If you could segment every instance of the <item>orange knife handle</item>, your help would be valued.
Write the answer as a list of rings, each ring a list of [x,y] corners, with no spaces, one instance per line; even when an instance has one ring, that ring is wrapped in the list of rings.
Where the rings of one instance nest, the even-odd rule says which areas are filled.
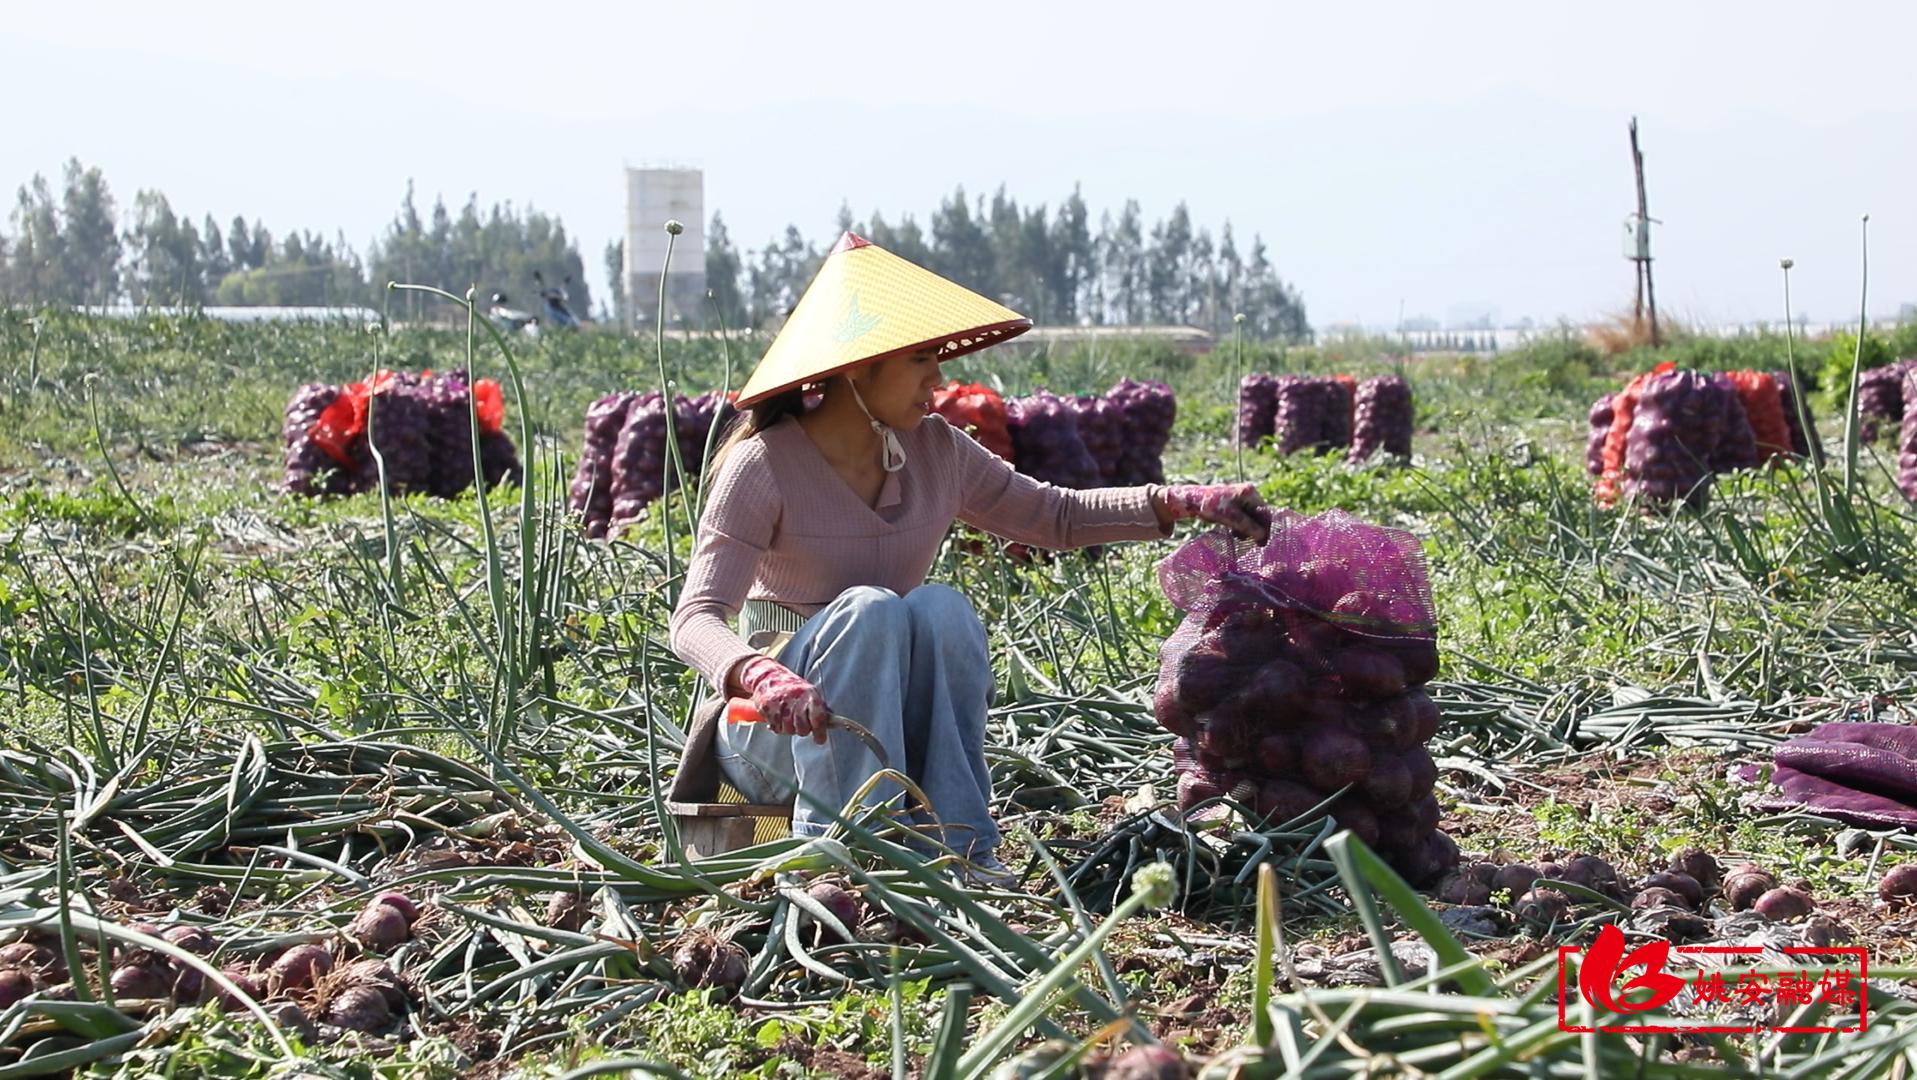
[[[726,719],[732,723],[757,723],[763,721],[764,717],[753,702],[748,698],[730,698],[726,707]]]

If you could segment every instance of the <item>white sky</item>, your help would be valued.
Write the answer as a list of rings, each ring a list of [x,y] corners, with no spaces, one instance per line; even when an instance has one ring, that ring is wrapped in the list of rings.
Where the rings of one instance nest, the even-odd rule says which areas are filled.
[[[1661,310],[1704,321],[1779,317],[1779,256],[1793,256],[1795,306],[1815,320],[1856,317],[1859,215],[1872,214],[1871,311],[1892,315],[1917,293],[1917,3],[1770,2],[1438,3],[760,3],[426,4],[422,3],[8,3],[0,20],[0,88],[10,106],[0,145],[0,183],[12,187],[75,156],[102,168],[124,208],[138,188],[157,188],[191,216],[263,218],[272,229],[342,230],[361,249],[390,222],[411,177],[426,208],[437,193],[456,209],[470,193],[557,213],[578,239],[597,297],[603,297],[602,246],[623,230],[622,165],[669,161],[705,169],[707,211],[722,211],[736,243],[758,248],[791,221],[816,242],[829,241],[838,205],[925,218],[954,185],[1055,205],[1079,182],[1094,214],[1137,197],[1149,222],[1183,199],[1200,225],[1232,220],[1243,249],[1258,231],[1319,325],[1481,307],[1514,317],[1586,317],[1629,306],[1632,278],[1619,235],[1633,201],[1625,123],[1638,115],[1646,155]]]

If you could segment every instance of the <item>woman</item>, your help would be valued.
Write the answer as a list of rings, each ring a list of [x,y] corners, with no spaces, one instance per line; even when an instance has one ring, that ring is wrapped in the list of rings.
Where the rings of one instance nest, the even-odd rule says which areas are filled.
[[[794,811],[794,833],[819,834],[831,821],[809,799],[837,812],[881,767],[864,743],[828,723],[834,712],[866,726],[884,746],[889,762],[921,786],[944,832],[937,838],[970,859],[976,881],[1004,881],[983,746],[992,677],[984,631],[969,601],[947,586],[923,583],[938,548],[955,519],[1028,545],[1058,549],[1166,536],[1177,519],[1201,518],[1262,541],[1266,528],[1262,505],[1251,485],[1063,489],[1033,481],[930,411],[942,361],[1028,330],[1028,319],[849,234],[836,246],[738,397],[744,414],[718,453],[685,589],[671,620],[672,649],[729,697],[750,697],[765,719],[758,725],[721,724],[714,749],[726,777],[752,802],[773,803],[803,791]],[[876,803],[900,794],[889,782],[868,796]],[[807,410],[803,390],[822,386],[823,398]]]

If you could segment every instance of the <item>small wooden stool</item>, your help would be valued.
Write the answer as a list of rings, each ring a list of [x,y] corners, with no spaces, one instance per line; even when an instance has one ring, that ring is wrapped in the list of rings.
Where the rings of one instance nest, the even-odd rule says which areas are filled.
[[[791,799],[781,804],[752,804],[725,778],[712,749],[726,702],[722,696],[713,696],[695,710],[675,777],[664,805],[673,817],[689,859],[701,859],[790,836],[793,805]]]

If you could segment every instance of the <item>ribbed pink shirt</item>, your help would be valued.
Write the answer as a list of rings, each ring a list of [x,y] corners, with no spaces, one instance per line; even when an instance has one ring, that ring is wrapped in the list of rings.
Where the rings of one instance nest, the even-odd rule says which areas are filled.
[[[873,584],[903,594],[923,583],[943,538],[956,519],[1013,541],[1054,549],[1163,536],[1147,486],[1069,490],[1038,482],[1022,473],[935,414],[912,431],[899,433],[907,456],[903,469],[887,475],[876,507],[866,504],[837,473],[795,419],[786,419],[733,447],[711,485],[683,593],[669,623],[673,652],[721,689],[734,664],[755,653],[728,624],[747,598],[774,601],[808,616],[850,587]]]

